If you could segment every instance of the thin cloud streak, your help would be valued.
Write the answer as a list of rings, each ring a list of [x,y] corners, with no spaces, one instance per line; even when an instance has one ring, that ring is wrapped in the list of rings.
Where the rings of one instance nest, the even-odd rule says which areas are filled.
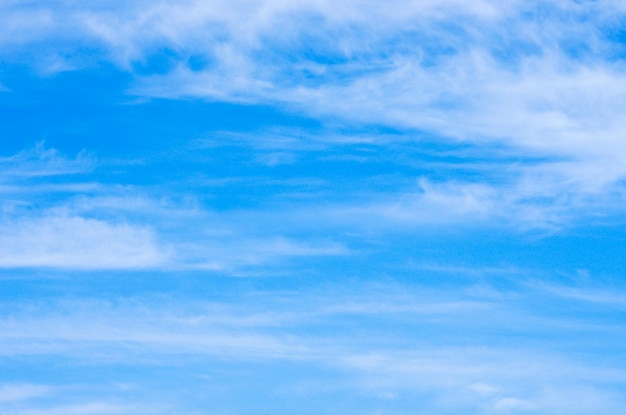
[[[478,410],[486,414],[496,414],[505,409],[523,409],[531,413],[590,413],[594,407],[611,412],[623,404],[623,397],[598,384],[619,386],[626,382],[626,371],[601,352],[570,350],[573,332],[586,337],[590,328],[576,327],[576,316],[567,316],[558,323],[553,320],[548,306],[522,311],[517,307],[525,303],[519,291],[486,300],[469,291],[441,293],[407,286],[373,287],[344,287],[330,295],[328,288],[312,293],[257,293],[242,293],[242,297],[255,300],[241,303],[229,296],[228,302],[180,302],[175,298],[131,298],[127,301],[69,301],[17,306],[5,305],[0,322],[0,348],[5,356],[48,356],[94,366],[130,362],[146,366],[157,362],[162,367],[188,361],[210,363],[216,359],[229,366],[244,362],[289,362],[317,370],[322,367],[343,378],[342,387],[363,394],[404,396],[408,394],[427,394],[432,397],[423,403],[435,409]],[[541,347],[542,337],[550,331],[553,342],[550,348]],[[485,346],[485,340],[498,331],[499,345]],[[624,336],[614,328],[602,335],[617,340]],[[433,327],[442,339],[425,336]],[[512,336],[508,343],[501,340],[502,331]],[[415,339],[411,333],[417,329],[425,338]],[[569,402],[569,397],[579,395],[583,401]],[[388,322],[389,330],[385,329],[374,321]],[[523,295],[534,297],[538,291],[529,290]],[[596,303],[598,310],[612,306]],[[311,385],[311,394],[322,385]],[[520,338],[518,329],[527,334]],[[513,321],[507,314],[517,315]]]
[[[25,384],[0,384],[0,402],[14,402],[28,400],[30,399],[50,395],[55,389],[47,385]]]
[[[2,159],[12,173],[6,175],[4,192],[10,196],[2,205],[5,214],[0,239],[0,266],[7,268],[38,267],[77,269],[148,269],[236,271],[264,264],[275,265],[296,258],[319,256],[343,256],[355,254],[353,238],[341,236],[343,232],[407,233],[423,227],[444,226],[506,226],[523,232],[535,229],[556,231],[585,216],[586,207],[594,206],[595,215],[619,209],[626,194],[608,183],[620,175],[606,169],[607,178],[593,178],[594,166],[589,166],[573,176],[568,173],[578,167],[575,163],[548,163],[542,166],[518,166],[507,174],[518,177],[503,184],[472,182],[434,182],[422,177],[413,188],[398,192],[355,191],[342,194],[342,201],[288,200],[281,202],[281,216],[276,215],[275,206],[221,211],[212,211],[195,198],[176,199],[157,197],[155,191],[132,185],[98,183],[88,164],[70,159],[40,145],[33,151]],[[52,204],[35,201],[51,191],[67,193]],[[72,183],[47,183],[48,178],[71,177]],[[297,232],[315,229],[314,233],[303,239]],[[325,181],[309,181],[315,185],[325,187]],[[577,184],[586,181],[584,188]]]
[[[48,142],[0,156],[0,397],[3,415],[66,415],[295,413],[309,415],[327,412],[390,415],[480,414],[577,415],[621,413],[626,406],[625,311],[623,232],[626,186],[624,24],[626,6],[617,0],[580,1],[342,0],[226,0],[47,2],[0,1],[0,106],[7,111],[1,131],[13,148],[45,136]]]
[[[45,142],[42,141],[37,143],[34,147],[22,151],[12,156],[6,157],[0,157],[0,181],[13,181],[21,179],[43,178],[56,176],[77,175],[89,173],[94,169],[97,163],[93,156],[84,151],[81,152],[73,159],[68,158],[61,154],[55,149],[46,147]]]

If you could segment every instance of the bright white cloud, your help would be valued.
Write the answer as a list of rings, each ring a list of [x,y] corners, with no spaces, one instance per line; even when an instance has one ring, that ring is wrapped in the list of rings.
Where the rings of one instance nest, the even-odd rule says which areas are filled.
[[[354,1],[337,2],[304,0],[293,2],[270,0],[254,2],[248,0],[207,2],[189,0],[182,2],[95,2],[88,8],[72,2],[57,2],[53,6],[35,3],[23,6],[14,2],[4,4],[7,34],[24,32],[20,22],[37,21],[36,29],[23,43],[62,38],[79,48],[86,42],[99,51],[99,59],[112,60],[131,72],[157,58],[166,62],[157,75],[138,75],[135,94],[173,98],[192,96],[205,99],[287,105],[315,117],[336,118],[359,123],[378,123],[404,129],[416,129],[479,146],[495,142],[527,154],[564,158],[570,163],[560,165],[561,177],[545,182],[543,191],[568,192],[554,184],[568,180],[577,193],[598,185],[608,193],[617,190],[611,186],[626,176],[625,117],[621,116],[626,98],[626,70],[618,57],[622,46],[609,38],[625,11],[621,3],[613,1],[506,2],[420,1],[394,0],[386,3]],[[20,36],[6,36],[5,44],[17,43]],[[65,52],[65,59],[72,61],[72,52]],[[557,170],[547,164],[549,175]]]
[[[212,212],[201,206],[194,197],[188,196],[182,200],[173,200],[169,193],[153,195],[145,188],[120,184],[104,184],[93,180],[94,158],[82,152],[74,159],[66,157],[53,148],[46,148],[42,142],[31,149],[0,159],[0,190],[6,197],[0,204],[0,268],[46,267],[76,269],[136,269],[145,268],[235,270],[256,265],[277,263],[289,258],[348,254],[349,250],[343,244],[326,237],[302,240],[284,235],[284,230],[269,230],[260,222],[259,212]]]
[[[57,216],[46,216],[34,219],[24,219],[13,221],[5,221],[0,232],[0,267],[48,267],[90,269],[150,268],[160,265],[167,261],[167,253],[159,247],[154,234],[149,228],[135,226],[123,223],[119,224],[81,217],[61,215]]]
[[[0,4],[0,55],[9,67],[16,62],[47,76],[111,63],[132,76],[129,95],[271,105],[322,121],[361,131],[361,136],[309,131],[304,135],[278,129],[271,135],[222,133],[245,148],[250,158],[220,177],[188,160],[182,148],[165,168],[185,167],[162,183],[148,171],[158,164],[112,173],[86,153],[69,158],[43,145],[0,160],[0,266],[11,280],[0,311],[0,355],[38,366],[48,358],[62,368],[84,366],[102,370],[99,399],[67,398],[36,382],[0,384],[1,415],[167,413],[182,412],[107,399],[119,391],[112,383],[130,373],[149,385],[144,368],[167,368],[186,378],[191,389],[205,387],[186,375],[200,366],[264,365],[250,370],[270,390],[279,383],[281,367],[313,379],[302,391],[353,389],[352,398],[426,396],[433,413],[528,414],[620,413],[626,402],[616,390],[626,384],[626,370],[610,353],[623,349],[623,291],[533,282],[516,267],[539,243],[516,257],[515,244],[497,247],[498,254],[467,252],[467,261],[512,260],[480,269],[450,264],[422,265],[431,252],[415,243],[417,227],[507,226],[552,230],[571,219],[624,211],[626,169],[624,48],[609,35],[625,18],[626,6],[617,0],[580,1],[344,0],[227,0],[47,2],[7,0]],[[145,270],[158,271],[155,287],[115,286],[126,300],[92,286],[88,270]],[[321,158],[340,160],[362,157],[347,146],[366,144],[363,166],[376,157],[388,158],[347,184],[334,185],[342,170],[325,175]],[[43,289],[37,276],[16,268],[56,268],[80,279]],[[297,276],[287,281],[222,279],[192,271],[216,270],[232,276],[250,273]],[[391,146],[396,140],[419,148],[425,138],[430,154],[402,165],[403,150]],[[294,169],[265,175],[300,162],[305,151],[325,153],[306,160],[321,170]],[[479,152],[477,163],[461,151],[440,163],[439,156],[453,147]],[[363,292],[349,282],[363,278],[384,281]],[[222,295],[216,302],[192,300],[190,293],[198,286],[199,295]],[[58,299],[77,286],[87,300]],[[316,373],[329,371],[341,386],[325,384]],[[0,80],[0,91],[17,92],[10,78]],[[240,205],[233,192],[246,196],[247,186],[257,193]],[[460,242],[444,234],[441,252]],[[435,261],[454,260],[456,245]],[[312,257],[350,255],[313,264]],[[376,134],[380,126],[391,128],[399,134]],[[310,274],[332,282],[324,285],[306,277]],[[408,281],[393,291],[388,280]],[[240,292],[243,286],[268,290],[263,292]],[[199,138],[194,144],[210,146],[213,140]],[[201,398],[186,390],[181,399]],[[175,286],[178,297],[159,284]],[[569,247],[562,259],[579,254]],[[108,137],[93,135],[105,147]]]
[[[347,2],[340,7],[326,2],[305,2],[289,3],[268,1],[245,7],[223,4],[219,8],[194,3],[191,9],[164,3],[148,12],[141,25],[128,21],[123,41],[106,38],[114,51],[118,44],[160,42],[182,53],[168,73],[143,77],[134,91],[139,94],[173,98],[188,96],[218,100],[286,104],[314,117],[342,119],[360,123],[380,123],[398,128],[424,130],[439,136],[480,146],[497,142],[525,154],[559,157],[570,161],[555,168],[552,164],[543,165],[552,179],[535,182],[551,193],[584,192],[596,186],[608,192],[617,190],[610,187],[626,176],[625,120],[621,115],[626,97],[626,70],[610,56],[617,47],[602,33],[616,23],[609,10],[622,13],[612,2],[577,3],[571,2],[529,4],[520,2],[495,3],[491,2],[400,2],[395,7],[387,3],[364,8],[360,2]],[[195,69],[186,64],[186,56],[200,54],[209,62],[205,68]],[[105,16],[99,24],[112,28]]]

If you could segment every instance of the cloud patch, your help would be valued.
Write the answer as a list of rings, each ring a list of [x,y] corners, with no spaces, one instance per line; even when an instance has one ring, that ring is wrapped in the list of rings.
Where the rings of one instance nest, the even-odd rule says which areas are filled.
[[[156,267],[167,261],[168,253],[159,247],[154,232],[146,227],[140,227],[122,223],[110,223],[105,221],[75,216],[60,216],[45,216],[35,219],[22,219],[4,223],[0,232],[0,266],[7,268],[48,267],[78,269],[135,269]]]

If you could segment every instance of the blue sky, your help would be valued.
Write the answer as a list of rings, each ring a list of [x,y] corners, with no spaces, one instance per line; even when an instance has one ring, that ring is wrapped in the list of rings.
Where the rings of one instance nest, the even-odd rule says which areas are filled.
[[[626,4],[616,0],[505,1],[231,0],[44,2],[6,0],[0,6],[0,415],[132,415],[347,414],[372,415],[623,414],[626,407],[626,211]]]

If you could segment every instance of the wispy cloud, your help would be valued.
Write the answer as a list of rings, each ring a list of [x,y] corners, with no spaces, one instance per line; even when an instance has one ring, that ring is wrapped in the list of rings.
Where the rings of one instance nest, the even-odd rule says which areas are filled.
[[[624,67],[618,57],[623,45],[611,36],[625,10],[617,1],[581,2],[570,1],[529,3],[521,2],[416,2],[396,1],[385,6],[349,1],[339,7],[326,1],[302,1],[291,3],[269,0],[258,2],[241,1],[206,4],[191,0],[181,3],[110,3],[87,9],[72,3],[5,5],[8,33],[17,33],[28,18],[41,22],[37,30],[22,41],[26,44],[51,38],[69,39],[69,48],[78,50],[86,42],[98,51],[96,60],[109,60],[136,76],[133,93],[147,97],[188,98],[276,105],[322,120],[364,125],[383,125],[411,134],[421,130],[446,143],[462,143],[480,148],[496,144],[522,156],[543,156],[552,161],[503,173],[510,179],[503,187],[489,182],[452,183],[418,196],[426,210],[449,199],[448,208],[456,218],[466,208],[474,215],[496,216],[511,211],[519,213],[521,226],[552,226],[579,205],[592,211],[601,199],[611,208],[622,203],[626,150],[622,138],[625,125],[621,113],[626,96]],[[270,166],[294,162],[293,153],[276,152],[260,154],[257,160]],[[398,211],[398,217],[416,216]],[[6,37],[4,45],[17,45]],[[302,143],[303,137],[288,137]],[[71,62],[72,51],[64,53]]]
[[[20,152],[0,155],[0,399],[2,415],[58,415],[293,413],[308,415],[330,412],[381,415],[426,414],[610,414],[623,412],[626,369],[624,362],[626,290],[620,278],[626,186],[624,24],[626,6],[618,0],[579,1],[345,0],[269,0],[53,2],[0,1],[0,94],[6,138],[50,137]]]
[[[234,270],[257,265],[277,263],[289,258],[349,254],[349,248],[325,234],[304,240],[283,229],[270,230],[268,225],[258,221],[270,219],[269,214],[257,211],[241,212],[215,212],[202,207],[194,197],[179,201],[160,196],[158,190],[120,183],[101,183],[93,168],[93,158],[80,155],[75,159],[69,159],[52,148],[45,148],[41,142],[35,148],[0,160],[0,168],[4,168],[0,189],[7,197],[0,206],[4,214],[0,221],[0,267],[11,268],[47,267],[73,269],[144,269],[148,268]]]
[[[167,262],[168,254],[158,246],[153,232],[148,228],[135,226],[123,223],[119,224],[79,217],[53,216],[45,216],[31,220],[26,219],[13,222],[4,222],[0,237],[0,266],[13,268],[28,267],[47,267],[89,269],[118,269],[154,267]]]
[[[23,384],[4,384],[0,386],[0,402],[12,402],[21,401],[48,395],[55,389],[45,385]]]
[[[45,142],[42,141],[37,143],[34,147],[22,151],[17,154],[10,156],[5,156],[0,158],[0,180],[5,181],[11,181],[24,178],[24,179],[41,177],[80,174],[88,173],[96,167],[96,161],[93,156],[84,151],[80,153],[73,159],[66,157],[53,148],[46,147]]]
[[[428,392],[435,394],[435,403],[425,402],[427,413],[436,413],[440,411],[478,411],[485,414],[494,414],[514,412],[541,414],[549,412],[564,413],[587,413],[601,408],[609,412],[617,410],[622,401],[619,395],[601,390],[582,380],[597,375],[611,377],[615,375],[611,370],[595,368],[564,361],[556,356],[537,355],[532,352],[507,350],[459,348],[455,350],[430,350],[420,353],[392,357],[388,355],[363,355],[346,358],[345,364],[361,372],[359,386],[373,394],[390,393],[397,395]]]
[[[598,408],[610,412],[623,405],[623,397],[600,384],[618,387],[626,382],[624,367],[589,348],[586,353],[571,349],[572,342],[590,335],[617,340],[623,337],[614,327],[601,333],[599,326],[611,326],[598,316],[593,323],[598,326],[593,331],[578,324],[577,307],[555,297],[548,301],[538,300],[533,310],[523,307],[525,300],[541,294],[541,290],[531,289],[502,292],[500,296],[482,295],[469,289],[444,292],[430,288],[404,284],[339,285],[335,283],[309,292],[246,291],[221,301],[193,300],[182,301],[174,295],[121,299],[113,301],[95,300],[40,301],[32,305],[6,304],[0,314],[0,349],[5,356],[53,356],[97,367],[112,363],[168,367],[191,361],[203,366],[217,364],[236,367],[239,363],[268,362],[305,366],[312,372],[323,369],[342,379],[341,384],[323,384],[322,380],[307,383],[308,393],[316,396],[324,387],[392,400],[420,395],[427,414],[447,411],[476,411],[493,414],[517,410],[532,413],[590,413]],[[47,389],[10,386],[3,391],[9,399],[23,399],[44,393]],[[287,385],[279,381],[271,386],[287,392],[299,389],[298,382]],[[553,306],[564,307],[563,318],[556,322],[550,312]],[[610,305],[595,303],[596,310],[615,314]],[[496,343],[486,346],[486,339],[498,339]],[[542,347],[548,336],[551,347]],[[187,388],[196,386],[189,378]]]
[[[113,403],[105,401],[90,401],[80,403],[61,405],[30,405],[14,409],[10,408],[4,412],[8,415],[93,415],[111,415],[126,414],[134,412],[149,413],[157,413],[147,405],[134,405]]]

